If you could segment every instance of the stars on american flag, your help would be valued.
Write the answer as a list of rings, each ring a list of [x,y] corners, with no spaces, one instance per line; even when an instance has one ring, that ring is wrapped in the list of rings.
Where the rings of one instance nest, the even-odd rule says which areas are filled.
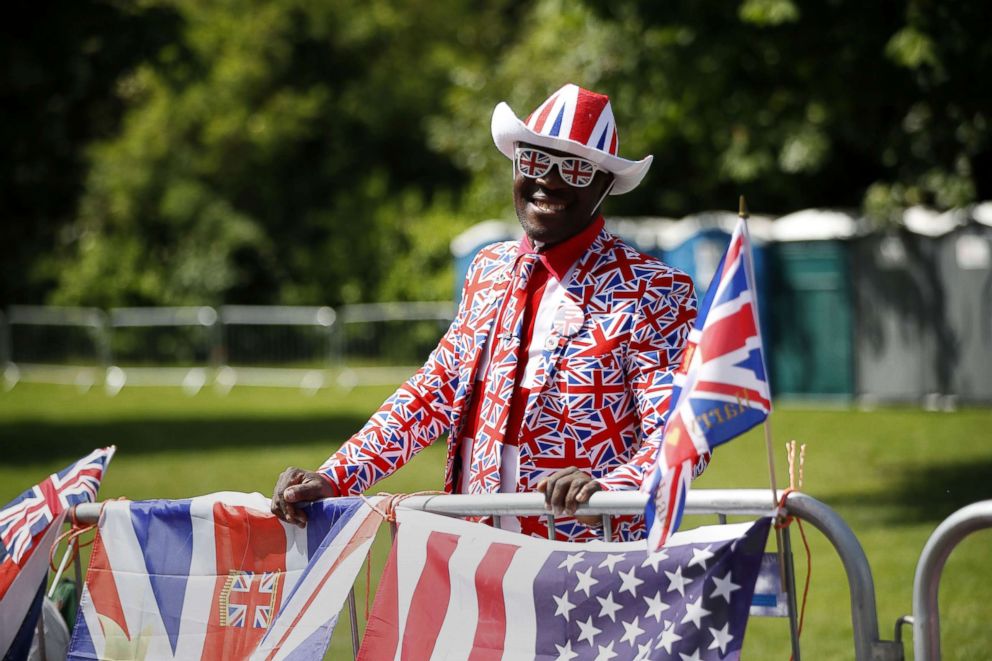
[[[731,595],[733,591],[740,589],[740,586],[732,582],[730,578],[730,574],[728,571],[727,575],[722,578],[714,575],[712,579],[716,586],[710,596],[712,598],[723,597],[729,605],[731,599]]]
[[[741,587],[747,582],[733,559],[731,543],[689,544],[649,554],[644,550],[619,552],[593,551],[553,553],[545,564],[549,571],[556,570],[555,588],[547,593],[548,607],[541,604],[543,589],[538,581],[534,587],[537,604],[539,652],[542,638],[549,657],[563,661],[605,659],[643,659],[662,658],[698,660],[723,658],[732,650],[741,648],[744,621],[750,605],[750,591]]]

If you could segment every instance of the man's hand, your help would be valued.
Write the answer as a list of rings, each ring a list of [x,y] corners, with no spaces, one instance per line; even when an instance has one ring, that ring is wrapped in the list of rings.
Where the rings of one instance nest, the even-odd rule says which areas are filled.
[[[337,495],[331,484],[316,472],[290,467],[283,472],[278,479],[275,486],[270,508],[272,513],[281,520],[303,527],[306,525],[307,519],[305,512],[296,505]]]
[[[579,504],[587,502],[592,493],[602,490],[602,486],[587,474],[574,467],[570,467],[561,470],[548,477],[541,480],[536,487],[537,491],[545,494],[546,509],[553,512],[555,516],[565,515],[573,516]],[[601,519],[597,516],[581,516],[576,519],[586,525],[597,525]]]

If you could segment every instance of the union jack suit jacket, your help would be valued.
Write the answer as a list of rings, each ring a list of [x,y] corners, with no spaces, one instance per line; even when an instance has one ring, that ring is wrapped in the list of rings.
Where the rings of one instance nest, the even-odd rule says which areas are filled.
[[[533,491],[539,480],[571,465],[591,474],[606,490],[636,490],[654,463],[668,411],[673,372],[678,366],[688,333],[697,312],[691,278],[654,258],[641,254],[603,229],[563,280],[559,308],[568,308],[573,322],[552,328],[542,345],[520,432],[517,492]],[[364,427],[318,469],[336,485],[341,495],[357,495],[401,466],[422,449],[448,433],[445,491],[455,491],[458,470],[468,470],[468,494],[499,493],[502,442],[477,431],[469,466],[459,466],[461,438],[482,355],[495,329],[498,311],[511,282],[519,246],[511,241],[484,247],[470,265],[458,314],[425,365],[383,404]],[[556,519],[558,538],[580,540],[595,538],[595,532],[565,517]],[[614,526],[616,539],[638,538],[644,527],[641,516],[620,519]],[[546,523],[522,517],[522,531],[546,535]],[[486,410],[480,414],[484,431]]]

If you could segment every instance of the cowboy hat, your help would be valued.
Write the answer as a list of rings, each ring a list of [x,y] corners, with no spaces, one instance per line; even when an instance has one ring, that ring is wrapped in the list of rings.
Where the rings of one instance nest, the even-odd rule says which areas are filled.
[[[614,175],[614,185],[609,194],[616,195],[623,194],[635,188],[647,173],[653,158],[650,154],[639,162],[618,157],[619,145],[618,135],[609,99],[606,95],[598,94],[571,84],[567,84],[552,95],[524,120],[520,120],[505,102],[500,102],[494,109],[491,125],[492,137],[499,151],[512,160],[516,143],[521,142],[562,151],[585,158]]]

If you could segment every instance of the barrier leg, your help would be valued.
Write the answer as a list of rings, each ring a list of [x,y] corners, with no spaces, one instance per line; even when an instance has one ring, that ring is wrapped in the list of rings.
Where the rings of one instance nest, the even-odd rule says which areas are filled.
[[[359,638],[356,600],[354,586],[351,587],[348,598],[349,615],[351,627],[351,633],[353,649],[353,658],[357,659],[359,647]]]
[[[789,528],[785,527],[781,531],[782,546],[786,583],[785,588],[788,598],[788,614],[793,661],[800,661],[800,649],[798,625],[798,615],[796,593],[795,568],[793,558]]]

